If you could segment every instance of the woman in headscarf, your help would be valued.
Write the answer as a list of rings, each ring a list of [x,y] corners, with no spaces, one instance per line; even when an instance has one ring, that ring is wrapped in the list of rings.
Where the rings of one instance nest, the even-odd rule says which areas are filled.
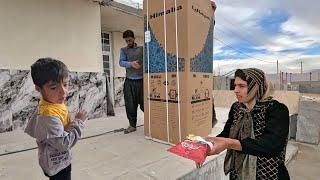
[[[232,106],[230,110],[228,119],[222,132],[216,137],[207,137],[207,140],[211,141],[215,144],[209,155],[217,154],[227,149],[227,152],[224,163],[224,168],[225,174],[230,173],[230,180],[251,180],[278,179],[283,180],[290,179],[288,172],[285,166],[285,156],[289,126],[289,112],[287,107],[283,104],[273,99],[270,95],[270,88],[266,80],[265,73],[258,69],[250,68],[248,69],[238,69],[235,73],[235,87],[234,92],[238,100]]]

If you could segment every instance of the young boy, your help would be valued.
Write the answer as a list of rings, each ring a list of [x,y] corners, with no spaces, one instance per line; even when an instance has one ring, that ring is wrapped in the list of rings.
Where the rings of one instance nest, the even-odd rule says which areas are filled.
[[[86,112],[81,111],[75,115],[75,120],[71,121],[67,106],[63,103],[67,96],[68,88],[68,70],[65,64],[60,61],[50,58],[43,58],[36,61],[31,67],[31,75],[37,91],[41,94],[42,98],[39,103],[37,111],[29,121],[25,130],[26,133],[35,138],[38,146],[38,153],[39,163],[46,176],[51,180],[71,180],[71,149],[80,137],[84,128],[84,122],[86,118]]]

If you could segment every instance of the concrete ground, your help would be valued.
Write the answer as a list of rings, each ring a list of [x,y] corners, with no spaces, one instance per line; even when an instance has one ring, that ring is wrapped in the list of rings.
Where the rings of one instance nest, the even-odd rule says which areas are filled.
[[[72,178],[78,180],[85,180],[89,179],[94,180],[119,179],[137,179],[141,180],[153,179],[166,180],[175,179],[183,177],[187,174],[193,175],[199,179],[225,179],[222,168],[223,162],[223,154],[208,157],[203,168],[196,170],[195,165],[192,161],[174,155],[166,151],[172,146],[148,140],[144,137],[143,130],[143,118],[140,111],[137,131],[126,135],[121,132],[115,132],[114,130],[127,127],[128,123],[125,114],[124,108],[117,108],[116,111],[117,116],[87,121],[84,135],[85,139],[79,141],[73,149]],[[38,164],[37,157],[37,149],[33,149],[36,145],[34,140],[21,131],[16,131],[0,134],[0,180],[22,180],[26,179],[39,180],[47,179],[43,174]],[[227,116],[229,108],[216,108],[218,123],[213,130],[213,134],[220,132]],[[297,151],[297,146],[290,142],[287,149],[287,155],[288,161]],[[317,172],[307,171],[311,173],[301,174],[297,174],[297,177],[306,177],[312,179]],[[210,175],[206,176],[204,169],[208,169],[215,172],[215,176]],[[293,166],[303,166],[303,161],[297,159],[297,163]],[[302,160],[306,157],[313,156],[309,154],[315,151],[302,151],[307,153]],[[14,153],[26,149],[30,150]],[[293,179],[296,175],[292,173]]]
[[[171,146],[146,139],[143,133],[143,120],[142,114],[140,111],[137,131],[129,134],[123,134],[123,132],[114,132],[114,130],[128,127],[128,122],[126,117],[124,108],[116,108],[116,117],[111,117],[91,120],[87,121],[84,136],[85,139],[80,140],[73,149],[72,175],[73,179],[80,180],[85,180],[89,179],[94,180],[119,179],[137,179],[141,180],[148,179],[176,179],[195,170],[195,163],[191,161],[172,154],[167,151]],[[0,180],[22,180],[26,179],[39,180],[43,180],[47,179],[43,174],[38,164],[37,155],[37,149],[33,149],[36,145],[35,140],[30,137],[21,131],[13,131],[15,132],[4,133],[0,134]],[[219,156],[215,155],[207,158],[207,162],[215,159]],[[223,162],[223,156],[218,161]],[[23,152],[14,153],[21,150]]]
[[[290,162],[287,166],[290,176],[292,180],[316,180],[320,179],[320,145],[313,145],[301,143],[295,143],[293,144],[299,148],[298,152],[296,155]]]

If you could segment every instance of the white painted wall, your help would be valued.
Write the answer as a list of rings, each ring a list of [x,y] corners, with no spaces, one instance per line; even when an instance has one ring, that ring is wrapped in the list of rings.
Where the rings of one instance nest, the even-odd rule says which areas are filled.
[[[125,77],[125,68],[121,67],[120,68],[119,62],[120,54],[120,50],[121,48],[126,46],[126,44],[123,38],[122,37],[122,33],[124,32],[112,32],[113,42],[113,52],[114,70],[114,77]],[[136,43],[139,45],[143,46],[144,37],[136,37]]]
[[[0,69],[30,69],[30,65],[37,59],[41,57],[53,57],[61,60],[73,71],[83,71],[102,72],[101,28],[100,15],[100,6],[96,3],[86,0],[2,0],[0,6]]]

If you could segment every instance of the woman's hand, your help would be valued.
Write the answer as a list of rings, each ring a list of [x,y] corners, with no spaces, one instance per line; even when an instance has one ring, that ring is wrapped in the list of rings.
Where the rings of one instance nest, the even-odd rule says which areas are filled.
[[[220,137],[206,137],[205,140],[213,143],[213,147],[209,153],[207,154],[210,155],[218,154],[220,153],[226,149],[232,149],[240,151],[242,150],[242,147],[240,141],[235,139]]]
[[[208,154],[208,155],[212,155],[221,153],[223,151],[228,148],[228,138],[218,137],[206,137],[205,140],[208,141],[212,142],[213,143],[213,147],[209,153]]]

